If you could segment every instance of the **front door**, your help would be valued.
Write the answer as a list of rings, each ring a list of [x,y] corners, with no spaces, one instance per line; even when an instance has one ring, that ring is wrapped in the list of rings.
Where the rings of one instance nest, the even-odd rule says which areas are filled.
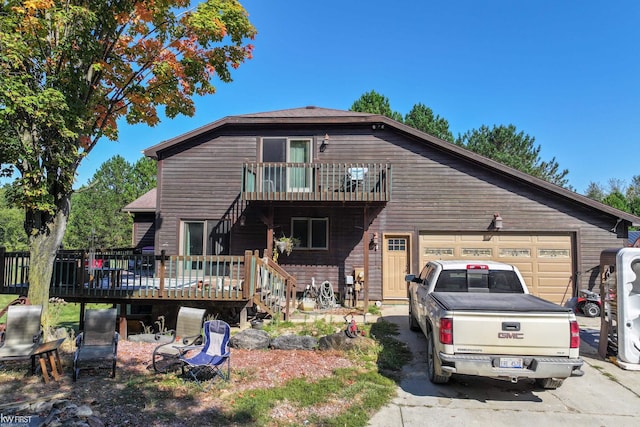
[[[410,242],[410,234],[387,234],[384,236],[383,249],[383,297],[385,300],[394,299],[407,299],[408,295],[407,285],[404,279],[408,271],[410,260],[409,254]]]

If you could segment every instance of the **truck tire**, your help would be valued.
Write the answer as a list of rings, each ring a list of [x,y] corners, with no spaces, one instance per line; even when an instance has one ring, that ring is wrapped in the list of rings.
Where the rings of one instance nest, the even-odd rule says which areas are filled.
[[[412,307],[411,301],[409,301],[409,326],[410,330],[415,331],[419,331],[420,327],[412,312],[411,305]]]
[[[436,361],[435,348],[432,331],[429,331],[426,338],[427,340],[427,371],[430,381],[435,384],[444,384],[448,382],[450,377],[445,375],[442,375],[438,372],[436,372]]]
[[[562,385],[564,380],[563,379],[547,378],[537,378],[535,381],[537,385],[545,389],[549,389],[551,390],[556,389]]]

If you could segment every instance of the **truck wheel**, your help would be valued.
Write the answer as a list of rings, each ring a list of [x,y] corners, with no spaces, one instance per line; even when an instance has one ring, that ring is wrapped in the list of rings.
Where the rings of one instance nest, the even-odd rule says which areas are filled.
[[[600,308],[596,303],[590,302],[585,304],[582,308],[583,313],[587,316],[590,317],[596,317],[600,316]]]
[[[435,347],[433,339],[433,335],[430,330],[426,338],[427,340],[427,368],[429,379],[432,383],[437,384],[446,384],[449,380],[449,376],[442,375],[436,371],[436,362]]]
[[[420,327],[412,312],[411,305],[411,300],[409,303],[409,326],[410,330],[415,331],[419,331]]]
[[[556,389],[562,385],[564,380],[563,379],[547,378],[537,378],[535,381],[537,385],[545,389],[552,389],[550,390]]]

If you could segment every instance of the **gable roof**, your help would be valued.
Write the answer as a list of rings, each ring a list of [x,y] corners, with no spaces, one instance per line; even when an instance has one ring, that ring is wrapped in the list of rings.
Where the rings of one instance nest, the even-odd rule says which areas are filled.
[[[253,113],[226,117],[143,150],[145,156],[157,158],[159,152],[172,148],[197,136],[229,126],[235,126],[272,125],[276,126],[289,125],[308,125],[313,124],[342,125],[382,125],[387,128],[410,137],[413,139],[495,171],[505,176],[510,177],[539,190],[546,191],[566,199],[572,202],[598,210],[635,225],[640,225],[640,217],[616,209],[564,188],[505,165],[464,148],[401,123],[382,115],[308,106],[299,108],[279,110],[269,112]]]

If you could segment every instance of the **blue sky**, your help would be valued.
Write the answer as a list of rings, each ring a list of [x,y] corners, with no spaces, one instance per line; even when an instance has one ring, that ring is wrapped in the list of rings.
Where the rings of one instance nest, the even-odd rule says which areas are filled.
[[[253,59],[239,67],[231,84],[219,84],[217,94],[197,100],[197,113],[191,118],[165,119],[155,127],[121,125],[119,142],[103,140],[80,167],[76,187],[86,183],[102,163],[118,153],[133,163],[142,156],[141,150],[226,116],[315,105],[323,108],[347,109],[364,93],[374,90],[388,98],[393,109],[404,115],[417,103],[423,103],[448,121],[454,136],[484,125],[512,125],[535,139],[544,161],[554,157],[561,167],[569,170],[569,182],[581,194],[592,181],[606,186],[611,178],[630,184],[632,176],[640,174],[640,2],[633,0],[608,2],[587,0],[491,0],[431,1],[327,0],[323,1],[243,0],[244,5],[258,31]]]

